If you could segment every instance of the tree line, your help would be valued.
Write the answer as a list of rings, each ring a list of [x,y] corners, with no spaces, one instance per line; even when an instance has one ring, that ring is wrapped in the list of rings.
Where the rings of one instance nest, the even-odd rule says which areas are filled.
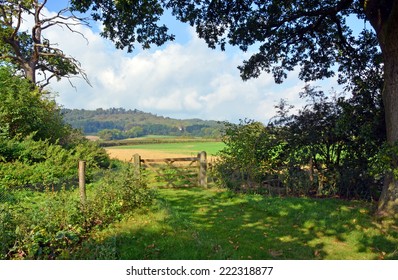
[[[75,109],[62,109],[63,118],[75,129],[80,129],[85,134],[95,134],[104,140],[115,140],[140,137],[148,135],[185,136],[197,137],[220,138],[222,126],[219,122],[194,119],[179,120],[155,115],[137,110],[127,110],[123,108],[114,108],[104,109],[100,108],[95,110]]]

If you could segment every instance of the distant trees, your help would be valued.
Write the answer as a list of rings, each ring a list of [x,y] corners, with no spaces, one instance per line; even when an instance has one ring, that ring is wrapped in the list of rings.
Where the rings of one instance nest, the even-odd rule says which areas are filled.
[[[100,108],[95,110],[62,109],[64,119],[75,128],[80,129],[86,134],[98,134],[102,139],[106,140],[132,138],[148,135],[193,136],[197,137],[220,138],[223,125],[215,121],[206,121],[198,119],[177,120],[177,119],[166,118],[137,110],[127,110],[123,108],[114,108],[104,109]]]

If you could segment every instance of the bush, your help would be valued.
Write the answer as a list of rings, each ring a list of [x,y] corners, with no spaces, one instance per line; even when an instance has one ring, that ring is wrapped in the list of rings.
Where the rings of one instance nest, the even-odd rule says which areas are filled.
[[[397,159],[397,147],[382,147],[385,140],[385,124],[380,92],[376,91],[355,95],[348,99],[336,95],[331,97],[307,85],[299,95],[307,100],[307,104],[295,114],[289,114],[291,107],[283,99],[277,106],[277,115],[267,127],[258,122],[248,121],[241,122],[239,125],[227,124],[224,139],[226,147],[220,154],[220,160],[216,166],[221,184],[229,188],[240,191],[247,189],[257,191],[277,190],[277,192],[298,195],[337,196],[348,199],[360,199],[373,200],[379,198],[382,187],[381,178],[386,171],[394,173],[398,178]]]
[[[121,169],[110,171],[99,181],[88,185],[88,198],[85,207],[81,205],[78,190],[74,188],[64,189],[54,192],[48,189],[43,192],[28,190],[7,190],[8,195],[0,196],[0,225],[1,259],[55,259],[59,258],[66,259],[70,257],[71,252],[78,248],[79,244],[90,235],[92,231],[103,228],[111,223],[121,219],[135,209],[151,203],[154,196],[153,192],[147,188],[145,181],[140,177],[136,177],[131,167],[125,166]]]
[[[91,226],[107,224],[117,219],[122,218],[124,214],[134,209],[150,203],[154,197],[153,191],[148,188],[145,180],[141,176],[137,176],[133,167],[129,165],[125,165],[117,172],[111,170],[106,172],[101,180],[93,185],[91,193],[87,202],[86,214],[87,214],[86,222]]]
[[[268,190],[264,188],[264,182],[275,180],[280,172],[281,167],[284,163],[281,160],[285,143],[275,137],[274,131],[265,127],[261,123],[248,120],[244,120],[238,125],[225,123],[226,130],[222,141],[227,145],[218,155],[219,159],[214,168],[220,183],[224,186],[237,191],[248,191],[263,192]]]
[[[71,131],[70,126],[66,125],[62,117],[60,108],[56,103],[52,94],[32,85],[30,80],[14,75],[12,70],[2,64],[0,67],[0,125],[0,134],[10,139],[15,138],[23,139],[25,137],[34,133],[34,140],[42,140],[46,139],[53,143],[57,141],[62,141]]]
[[[0,155],[3,162],[0,161],[0,184],[8,188],[25,187],[37,187],[42,189],[46,187],[50,187],[54,188],[77,181],[77,167],[79,159],[87,161],[87,181],[92,180],[95,173],[101,168],[106,168],[110,166],[110,160],[104,149],[99,147],[97,143],[87,141],[83,141],[68,149],[56,144],[52,144],[46,140],[35,141],[31,136],[21,141],[15,139],[7,140],[2,140],[3,145],[0,149]]]

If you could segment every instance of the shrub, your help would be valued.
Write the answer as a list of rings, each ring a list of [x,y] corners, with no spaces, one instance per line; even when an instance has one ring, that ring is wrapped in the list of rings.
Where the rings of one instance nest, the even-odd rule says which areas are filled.
[[[0,200],[0,225],[1,259],[46,259],[69,258],[71,252],[78,247],[81,242],[90,235],[93,230],[103,228],[111,223],[121,219],[135,209],[151,203],[155,193],[148,189],[144,179],[140,177],[136,177],[132,168],[127,165],[119,170],[108,171],[102,179],[97,182],[88,185],[88,198],[85,207],[81,205],[78,190],[74,188],[64,189],[54,192],[48,189],[42,192],[27,190],[17,190],[7,191],[8,195],[3,197],[3,201]]]
[[[120,219],[125,213],[150,203],[154,196],[153,190],[150,190],[147,186],[145,179],[135,174],[134,167],[127,164],[116,172],[111,170],[107,171],[106,173],[100,181],[94,184],[93,189],[87,203],[87,222],[91,225],[98,225],[107,224],[116,219]]]
[[[15,139],[7,140],[2,140],[3,145],[0,149],[0,184],[9,188],[22,187],[37,187],[41,188],[50,187],[59,187],[77,180],[77,167],[79,159],[87,161],[87,181],[92,180],[95,173],[101,168],[108,168],[111,162],[105,150],[99,147],[97,143],[86,141],[82,141],[67,149],[58,144],[52,144],[47,140],[34,141],[32,137],[28,137],[21,142]]]
[[[248,120],[244,120],[238,125],[226,123],[225,125],[226,129],[223,141],[227,146],[218,154],[219,158],[215,165],[214,170],[219,181],[225,187],[238,191],[252,192],[250,191],[262,192],[263,182],[274,178],[277,173],[279,164],[277,155],[281,152],[280,147],[284,143],[276,143],[272,133],[264,127],[261,123]]]

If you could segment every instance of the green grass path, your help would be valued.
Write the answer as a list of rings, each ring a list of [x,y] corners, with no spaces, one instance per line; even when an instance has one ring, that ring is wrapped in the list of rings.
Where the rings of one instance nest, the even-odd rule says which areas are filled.
[[[370,213],[370,204],[362,202],[351,202],[333,199],[283,198],[272,198],[255,195],[238,195],[225,190],[213,189],[189,188],[191,189],[159,189],[157,202],[150,207],[139,211],[127,219],[100,233],[89,243],[83,246],[82,250],[91,253],[85,258],[116,259],[246,259],[398,259],[398,235],[397,228],[393,226],[388,230],[374,221]]]

